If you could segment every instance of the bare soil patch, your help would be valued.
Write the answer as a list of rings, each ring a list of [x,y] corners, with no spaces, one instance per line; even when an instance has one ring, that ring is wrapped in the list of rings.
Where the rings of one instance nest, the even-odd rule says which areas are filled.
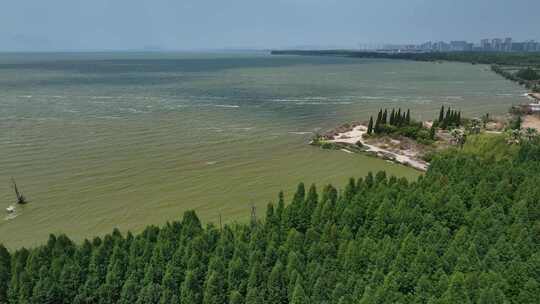
[[[536,115],[524,115],[523,118],[522,127],[525,128],[531,128],[535,129],[540,132],[540,116]]]

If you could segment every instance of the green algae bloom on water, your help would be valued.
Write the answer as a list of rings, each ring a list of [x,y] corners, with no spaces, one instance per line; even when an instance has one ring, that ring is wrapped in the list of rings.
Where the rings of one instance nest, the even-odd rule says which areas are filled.
[[[0,242],[10,247],[30,246],[45,241],[49,233],[62,232],[77,240],[109,232],[114,228],[139,231],[149,224],[159,224],[178,218],[185,210],[195,209],[203,221],[217,222],[220,213],[225,221],[248,220],[252,202],[262,210],[281,188],[290,195],[298,182],[341,185],[350,177],[361,177],[372,171],[386,170],[390,174],[413,179],[420,174],[415,170],[366,156],[314,149],[306,144],[313,135],[345,122],[366,120],[381,107],[414,108],[418,120],[435,115],[443,103],[460,109],[468,116],[490,113],[502,113],[524,93],[522,88],[495,75],[486,66],[451,63],[438,64],[382,60],[283,56],[275,57],[264,54],[161,54],[103,53],[99,54],[36,54],[29,60],[24,55],[0,54],[0,203],[4,209],[13,201],[10,176],[15,175],[32,203],[21,207],[17,218],[0,221]]]

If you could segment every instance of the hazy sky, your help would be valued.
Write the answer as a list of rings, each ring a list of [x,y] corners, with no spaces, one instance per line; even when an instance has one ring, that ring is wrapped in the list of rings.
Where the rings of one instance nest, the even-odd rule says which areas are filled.
[[[347,46],[358,47],[360,43],[394,42],[398,43],[464,39],[475,41],[485,37],[499,37],[511,36],[518,40],[533,39],[540,40],[540,0],[1,0],[0,19],[0,51],[25,50],[106,50],[139,49],[150,47],[179,50],[233,48],[275,48],[311,45],[316,46]]]

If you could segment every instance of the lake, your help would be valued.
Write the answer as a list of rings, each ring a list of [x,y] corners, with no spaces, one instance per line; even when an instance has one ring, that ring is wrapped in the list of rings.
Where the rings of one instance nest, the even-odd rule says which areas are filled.
[[[247,220],[252,203],[263,218],[266,204],[275,200],[280,189],[290,198],[298,182],[316,183],[320,190],[327,182],[342,187],[349,177],[362,177],[370,171],[384,170],[399,177],[415,178],[420,172],[375,158],[313,148],[307,144],[313,135],[346,122],[366,120],[382,107],[410,108],[414,119],[434,119],[443,103],[461,109],[465,116],[505,113],[510,105],[524,101],[525,89],[491,72],[487,66],[456,63],[434,63],[323,57],[272,56],[262,53],[50,53],[46,54],[0,54],[0,207],[4,208],[16,202],[10,180],[13,176],[30,203],[18,208],[17,217],[9,219],[0,218],[0,241],[10,247],[31,246],[44,242],[50,233],[65,233],[77,241],[106,233],[117,227],[122,230],[139,231],[149,224],[160,224],[180,218],[185,210],[194,209],[205,222],[217,222],[220,214],[225,222]]]

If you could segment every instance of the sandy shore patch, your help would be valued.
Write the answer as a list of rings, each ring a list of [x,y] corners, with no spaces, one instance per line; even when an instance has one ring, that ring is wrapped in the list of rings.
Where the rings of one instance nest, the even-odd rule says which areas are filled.
[[[394,152],[387,149],[370,144],[365,141],[363,137],[367,132],[367,127],[362,125],[354,127],[352,130],[337,134],[328,142],[351,144],[353,145],[359,142],[367,148],[366,152],[373,152],[379,157],[386,159],[390,159],[394,161],[414,168],[425,172],[430,164],[420,159],[416,158],[416,152],[408,150],[403,150],[399,153]]]
[[[540,132],[540,116],[534,115],[524,115],[523,118],[522,127],[526,129],[527,128],[531,128],[535,129]]]

